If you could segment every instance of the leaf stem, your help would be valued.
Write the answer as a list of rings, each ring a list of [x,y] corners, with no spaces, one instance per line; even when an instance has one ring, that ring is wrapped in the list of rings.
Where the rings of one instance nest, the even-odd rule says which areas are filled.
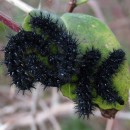
[[[74,9],[78,6],[87,2],[89,0],[70,0],[69,3],[68,8],[68,12],[71,13],[72,13]]]
[[[70,0],[69,3],[68,8],[68,12],[72,13],[73,11],[77,5],[76,4],[77,0]]]

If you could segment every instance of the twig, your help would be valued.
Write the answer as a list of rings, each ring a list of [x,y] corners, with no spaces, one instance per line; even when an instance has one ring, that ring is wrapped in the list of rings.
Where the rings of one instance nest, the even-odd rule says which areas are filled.
[[[4,24],[14,31],[17,32],[21,29],[20,28],[18,24],[13,21],[6,15],[0,11],[0,22],[4,23]]]
[[[37,84],[37,88],[35,91],[33,88],[32,97],[32,104],[31,109],[32,119],[31,130],[37,130],[37,127],[35,119],[36,114],[37,110],[38,99],[40,95],[39,95],[41,90],[40,87],[41,84],[39,83]]]
[[[58,122],[55,117],[55,116],[52,115],[50,119],[49,119],[52,124],[54,128],[54,130],[61,130],[61,128]]]
[[[16,88],[17,87],[13,84],[12,86],[11,84],[9,96],[11,100],[13,100],[15,96]]]
[[[61,116],[59,117],[64,116],[72,116],[74,113],[74,104],[72,103],[63,103],[65,104],[61,104],[52,108],[44,110],[45,111],[38,112],[38,110],[35,116],[35,120],[37,125],[42,124],[47,120],[50,120],[50,117]],[[13,128],[12,129],[12,130],[17,127],[29,126],[33,123],[32,116],[27,112],[23,112],[20,114],[21,113],[16,114],[18,113],[13,113],[12,115],[8,115],[6,116],[2,119],[1,117],[1,120],[3,120],[3,123],[7,123],[7,121],[10,125],[9,127]],[[130,113],[128,112],[120,112],[118,113],[117,114],[116,119],[126,119],[130,120]],[[97,111],[93,114],[95,114],[94,118],[97,117],[101,117],[101,115],[99,111]],[[42,101],[42,105],[44,104]],[[19,121],[18,119],[19,117]],[[24,104],[23,105],[24,107]],[[53,122],[54,124],[54,121]]]
[[[113,119],[108,119],[107,122],[106,126],[106,130],[112,130],[113,125],[114,121]]]
[[[68,12],[72,13],[70,12],[73,12],[74,8],[75,10],[77,0],[71,0],[69,1],[68,10],[67,8]]]
[[[42,0],[39,0],[38,10],[39,8],[39,10],[42,9]]]
[[[54,115],[50,115],[49,119],[48,120],[52,123],[53,127],[54,130],[61,130],[60,126]],[[45,112],[46,111],[49,109],[45,102],[41,102],[40,100],[39,104]],[[39,123],[42,124],[44,123]]]
[[[94,12],[96,16],[97,17],[104,22],[106,22],[105,18],[101,10],[97,1],[95,0],[90,0],[89,2],[88,0],[88,5],[91,7]]]
[[[57,90],[58,89],[54,87],[50,90],[52,90],[52,96],[51,100],[50,104],[51,102],[51,107],[53,108],[57,106],[58,104],[59,106],[59,96]],[[61,128],[55,116],[54,115],[50,115],[50,117],[48,119],[51,123],[53,125],[53,129],[56,130],[61,130]],[[43,100],[42,102],[40,101],[39,100],[39,104],[43,110],[44,111],[50,110],[49,109],[49,108],[45,102]]]
[[[18,111],[20,111],[24,110],[25,111],[30,109],[30,105],[32,105],[28,102],[25,103],[21,102],[19,103],[14,103],[13,105],[9,105],[4,107],[0,109],[0,117],[2,117],[9,114],[10,115]]]
[[[51,105],[54,106],[58,105],[59,103],[59,94],[57,88],[53,87],[52,90],[52,96]]]
[[[34,8],[20,0],[5,0],[8,2],[14,5],[20,9],[27,13],[34,9]]]

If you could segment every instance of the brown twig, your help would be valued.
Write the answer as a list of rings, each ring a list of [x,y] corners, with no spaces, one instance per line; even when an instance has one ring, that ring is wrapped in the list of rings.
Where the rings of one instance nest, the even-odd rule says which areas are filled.
[[[4,23],[4,24],[14,31],[17,32],[21,29],[20,28],[19,25],[10,19],[10,18],[0,11],[0,22]]]
[[[71,13],[72,11],[73,13],[74,8],[75,10],[77,0],[71,0],[69,1],[68,10],[67,11]]]

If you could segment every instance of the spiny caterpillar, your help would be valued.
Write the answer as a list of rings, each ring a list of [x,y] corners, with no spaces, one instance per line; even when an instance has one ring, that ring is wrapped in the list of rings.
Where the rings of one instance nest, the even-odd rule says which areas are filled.
[[[5,63],[8,69],[8,73],[10,74],[13,79],[13,83],[21,90],[29,90],[33,87],[33,83],[38,82],[40,82],[47,86],[55,86],[59,88],[59,87],[67,82],[70,82],[71,78],[71,74],[75,72],[75,67],[74,69],[77,52],[77,41],[73,37],[66,29],[58,20],[54,21],[51,18],[48,14],[45,18],[41,13],[40,17],[36,16],[31,16],[31,20],[29,24],[31,25],[34,30],[32,31],[26,31],[23,29],[14,36],[12,36],[7,45],[5,49]],[[38,27],[43,31],[41,33],[37,34],[35,28]],[[35,20],[35,19],[37,19],[37,24]],[[42,24],[43,28],[40,28]]]
[[[75,91],[76,95],[76,104],[78,104],[76,107],[77,111],[79,112],[79,116],[82,116],[87,115],[87,117],[90,117],[88,116],[94,112],[91,111],[93,111],[96,106],[96,105],[93,101],[94,97],[95,98],[92,92],[93,92],[93,89],[95,89],[97,93],[97,95],[101,96],[103,99],[104,100],[110,104],[116,103],[117,101],[120,105],[124,105],[124,101],[123,101],[122,97],[119,96],[118,93],[113,85],[112,80],[112,76],[115,75],[118,70],[121,66],[125,59],[125,54],[121,49],[115,50],[112,52],[110,52],[109,57],[104,60],[100,66],[99,63],[100,59],[101,61],[101,53],[100,51],[93,48],[92,49],[91,51],[90,49],[82,56],[81,61],[79,67],[79,74],[77,75],[78,79],[77,84],[76,82],[77,87]]]
[[[78,42],[82,40],[80,40],[71,33],[72,32],[76,33],[76,32],[68,29],[65,20],[59,18],[51,14],[40,11],[32,11],[27,17],[24,22],[23,28],[15,35],[11,37],[5,49],[5,63],[8,69],[8,73],[12,78],[13,82],[19,89],[24,91],[29,90],[34,87],[33,83],[40,82],[46,86],[53,86],[61,89],[61,92],[65,88],[64,85],[67,84],[74,85],[75,87],[74,93],[75,97],[76,109],[80,116],[85,116],[89,117],[97,106],[100,107],[100,104],[94,101],[99,97],[101,97],[101,104],[103,100],[108,103],[116,106],[116,104],[124,105],[124,99],[120,95],[118,91],[113,83],[113,79],[120,69],[123,64],[125,60],[125,53],[120,49],[116,49],[112,51],[109,50],[109,53],[105,59],[102,52],[95,44],[92,48],[88,47],[84,53],[81,47],[83,44]],[[72,26],[75,24],[74,21]]]
[[[93,47],[92,50],[87,51],[85,55],[83,55],[83,56],[80,60],[81,62],[79,64],[79,74],[76,76],[78,76],[77,87],[75,91],[76,95],[77,95],[76,98],[76,102],[77,106],[76,107],[78,113],[79,111],[79,115],[82,116],[87,115],[88,118],[91,113],[92,115],[92,111],[93,111],[95,106],[93,102],[93,98],[94,98],[92,94],[93,88],[92,84],[93,76],[95,69],[95,68],[97,65],[101,57],[101,52],[100,54],[99,50],[95,50]]]
[[[124,62],[125,58],[125,53],[120,49],[118,50],[114,50],[111,54],[110,52],[109,56],[102,64],[99,68],[95,76],[95,85],[97,94],[99,95],[105,100],[109,103],[113,103],[117,102],[121,105],[124,105],[124,101],[122,99],[118,94],[118,93],[115,89],[115,87],[113,87],[112,78],[113,75],[117,75],[115,74],[117,73],[119,68],[120,68],[120,65]]]

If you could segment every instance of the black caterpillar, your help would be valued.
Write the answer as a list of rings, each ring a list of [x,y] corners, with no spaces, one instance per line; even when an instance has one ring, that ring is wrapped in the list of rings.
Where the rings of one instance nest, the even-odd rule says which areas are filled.
[[[12,36],[7,45],[5,49],[5,63],[8,69],[8,73],[10,74],[13,79],[13,83],[21,90],[29,90],[33,87],[33,83],[36,82],[40,82],[46,85],[47,86],[55,86],[59,87],[67,82],[70,82],[71,78],[71,74],[75,72],[75,62],[77,54],[77,41],[73,37],[66,29],[58,20],[54,21],[51,20],[50,15],[47,15],[43,20],[41,16],[36,25],[34,24],[35,22],[36,16],[31,18],[30,23],[33,28],[37,27],[41,27],[41,23],[44,28],[42,29],[44,30],[45,28],[49,31],[42,31],[42,33],[41,34],[37,34],[35,29],[32,31],[34,32],[22,30],[14,36]],[[54,25],[53,30],[52,29],[52,25]]]
[[[113,85],[112,80],[112,76],[116,74],[118,72],[120,65],[124,62],[125,58],[125,54],[120,48],[119,50],[115,50],[109,54],[109,56],[102,64],[99,68],[95,76],[95,87],[98,95],[99,95],[105,100],[109,103],[113,103],[117,102],[121,105],[124,105],[124,100],[123,102],[122,97],[119,96],[117,91],[116,91],[114,86]]]
[[[101,96],[103,100],[104,100],[110,104],[118,102],[120,105],[124,105],[124,101],[123,101],[122,97],[119,96],[118,91],[116,91],[114,85],[113,87],[112,79],[114,75],[118,72],[120,66],[121,66],[125,59],[125,54],[121,49],[115,50],[112,52],[110,52],[108,58],[102,62],[102,63],[99,67],[99,62],[101,58],[101,53],[99,50],[92,48],[93,49],[86,52],[86,53],[81,59],[82,63],[81,61],[79,67],[80,68],[78,76],[78,82],[76,83],[78,86],[75,91],[76,91],[77,98],[75,102],[76,102],[77,105],[76,108],[79,113],[79,116],[83,116],[87,115],[88,119],[91,113],[92,114],[94,109],[97,105],[93,103],[93,100],[95,97],[94,98],[92,94],[94,87],[98,95]]]
[[[102,99],[109,103],[114,103],[118,102],[122,106],[124,103],[122,96],[121,98],[113,85],[112,80],[113,76],[118,72],[119,68],[125,60],[125,53],[121,49],[110,52],[109,56],[100,64],[102,55],[101,52],[93,47],[92,49],[88,49],[85,54],[81,58],[77,58],[79,54],[78,49],[78,41],[66,28],[62,22],[56,19],[51,18],[50,14],[44,15],[41,11],[40,15],[35,14],[33,17],[30,13],[30,19],[29,24],[33,31],[25,31],[24,29],[20,30],[17,34],[11,37],[5,49],[5,58],[4,62],[8,69],[8,73],[12,78],[13,82],[19,89],[24,91],[27,90],[31,90],[34,86],[33,84],[36,82],[40,82],[47,86],[54,86],[58,88],[67,83],[75,83],[77,87],[75,91],[76,97],[76,104],[77,104],[76,108],[80,116],[85,116],[90,117],[89,116],[93,111],[96,106],[93,102],[94,97],[92,93],[95,88],[97,95],[102,96]],[[77,75],[78,80],[72,82],[72,75]],[[41,33],[37,33],[38,30]]]
[[[83,57],[79,60],[81,61],[79,66],[80,66],[78,77],[78,79],[77,86],[78,86],[75,91],[77,92],[75,92],[77,96],[76,104],[77,104],[76,108],[80,115],[78,116],[82,116],[87,115],[88,119],[89,117],[89,115],[92,114],[93,109],[94,111],[95,104],[93,103],[93,99],[94,97],[92,95],[93,88],[92,84],[93,80],[94,68],[98,66],[97,65],[101,57],[101,55],[99,51],[93,48],[91,50],[87,51],[85,55],[83,55]]]

